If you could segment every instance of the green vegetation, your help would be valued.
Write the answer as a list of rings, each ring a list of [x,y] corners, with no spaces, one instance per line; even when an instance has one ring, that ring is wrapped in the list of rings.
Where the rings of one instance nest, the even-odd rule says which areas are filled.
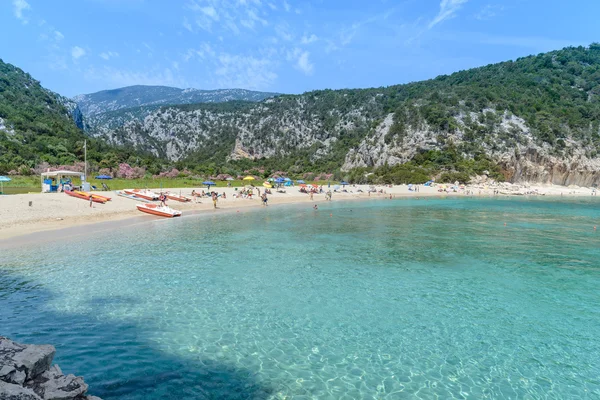
[[[26,175],[31,173],[31,169],[43,163],[54,165],[70,165],[83,160],[84,151],[83,146],[86,139],[88,148],[87,155],[91,166],[102,164],[114,168],[121,162],[129,162],[133,165],[148,165],[159,171],[165,163],[147,153],[143,153],[130,146],[110,146],[99,140],[87,138],[75,124],[61,97],[45,89],[28,74],[17,68],[0,60],[0,125],[5,126],[0,131],[0,175],[13,171]]]
[[[109,180],[88,179],[91,185],[96,187],[98,190],[102,190],[102,183],[106,184],[112,191],[117,190],[137,188],[148,188],[152,189],[165,188],[185,188],[206,190],[207,186],[202,184],[203,179],[190,177],[180,178],[168,178],[164,177],[158,178],[147,177],[149,178],[132,179],[116,178]],[[4,184],[5,194],[36,192],[41,192],[41,184],[39,176],[11,176],[12,181]],[[262,188],[264,180],[245,181],[241,180],[230,181],[232,187],[243,187],[247,185],[252,185]],[[216,187],[217,189],[227,187],[228,181],[215,181],[216,186],[211,186],[211,190]],[[327,185],[328,181],[306,181],[309,183],[314,182],[320,185]],[[75,185],[80,185],[80,180],[76,178],[72,180]]]
[[[507,112],[524,119],[538,142],[553,145],[559,153],[564,146],[561,140],[570,136],[586,145],[592,144],[596,147],[600,142],[600,43],[584,47],[572,47],[561,50],[455,73],[448,76],[441,76],[433,80],[389,88],[386,93],[387,109],[395,111],[394,125],[388,141],[401,139],[409,127],[416,127],[425,122],[433,129],[440,132],[454,132],[457,127],[455,116],[465,115],[466,140],[472,142],[483,140],[500,122],[498,116]],[[519,140],[519,132],[504,132],[506,145],[516,144]],[[471,112],[477,113],[477,121],[471,120]],[[471,153],[478,149],[466,146],[465,150]]]
[[[471,159],[464,158],[456,149],[452,147],[444,151],[434,150],[423,151],[418,154],[409,162],[392,166],[386,165],[376,168],[355,168],[346,175],[345,179],[351,183],[370,184],[422,184],[437,176],[436,182],[447,183],[453,183],[457,181],[464,183],[468,182],[472,176],[485,174],[498,181],[503,181],[504,177],[498,165],[485,157],[481,156]]]

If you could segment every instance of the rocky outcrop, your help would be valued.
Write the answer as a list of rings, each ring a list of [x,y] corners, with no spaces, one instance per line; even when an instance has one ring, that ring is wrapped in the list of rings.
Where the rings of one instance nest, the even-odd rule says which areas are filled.
[[[83,378],[70,374],[65,376],[58,365],[51,365],[56,351],[53,345],[27,345],[17,343],[7,338],[0,336],[0,400],[101,400],[97,397],[85,395],[89,386],[83,382]]]
[[[387,163],[391,166],[410,161],[419,150],[442,150],[449,142],[459,148],[465,148],[466,144],[479,148],[502,167],[507,181],[513,183],[537,183],[561,185],[575,185],[585,187],[600,185],[600,158],[590,156],[595,150],[593,146],[584,144],[580,141],[567,138],[560,153],[546,143],[542,144],[535,141],[528,126],[524,120],[508,112],[500,113],[485,108],[481,114],[493,114],[497,122],[490,125],[485,125],[476,121],[481,119],[479,113],[471,113],[468,117],[469,123],[465,122],[465,114],[455,117],[457,128],[454,132],[440,132],[432,129],[424,123],[407,129],[401,137],[389,137],[394,114],[389,114],[375,129],[372,135],[365,137],[357,147],[350,150],[341,169],[346,171],[356,167],[379,167]],[[474,139],[467,134],[468,130],[473,128],[484,129],[488,132],[483,138]],[[464,156],[469,159],[472,155],[465,151]]]

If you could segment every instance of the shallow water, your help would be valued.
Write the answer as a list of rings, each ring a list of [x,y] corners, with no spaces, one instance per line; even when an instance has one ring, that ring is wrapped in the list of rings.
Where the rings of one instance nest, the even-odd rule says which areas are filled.
[[[108,399],[249,399],[464,398],[560,398],[600,398],[600,234],[592,228],[600,223],[600,202],[590,199],[563,201],[559,199],[415,199],[325,203],[317,212],[306,206],[273,207],[243,213],[162,220],[62,242],[7,251],[0,256],[0,334],[25,342],[56,344],[58,362],[64,371],[84,376],[92,394]]]

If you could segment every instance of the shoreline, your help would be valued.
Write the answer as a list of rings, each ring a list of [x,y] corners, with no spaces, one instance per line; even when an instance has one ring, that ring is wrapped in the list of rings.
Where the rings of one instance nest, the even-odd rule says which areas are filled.
[[[117,196],[116,192],[93,192],[113,198],[105,204],[95,204],[90,209],[88,201],[70,197],[62,193],[44,194],[38,193],[4,196],[0,196],[0,248],[23,244],[23,242],[46,241],[46,236],[49,232],[58,231],[74,235],[88,231],[92,225],[94,229],[107,230],[161,218],[142,214],[134,206],[140,202]],[[376,186],[376,190],[381,190],[385,193],[367,193],[369,185],[350,185],[347,192],[333,192],[332,201],[388,199],[390,195],[395,198],[442,197],[469,198],[487,198],[517,195],[530,197],[525,193],[517,192],[507,193],[503,190],[498,194],[492,194],[498,187],[482,188],[472,185],[457,192],[438,192],[440,186],[434,187],[419,186],[419,192],[410,191],[408,185],[399,185],[390,187]],[[183,216],[228,211],[261,208],[261,200],[255,195],[253,199],[233,198],[236,188],[217,188],[219,193],[226,193],[227,198],[219,200],[216,211],[210,198],[202,198],[198,203],[192,202],[182,203],[170,200],[166,204],[175,209],[183,211]],[[300,193],[297,187],[287,187],[285,193],[273,192],[269,197],[269,206],[296,204],[318,205],[326,202],[324,194],[316,194],[311,202],[308,194]],[[539,196],[566,197],[592,197],[592,189],[549,186],[539,186],[528,188]],[[190,196],[191,189],[170,189],[171,192]]]

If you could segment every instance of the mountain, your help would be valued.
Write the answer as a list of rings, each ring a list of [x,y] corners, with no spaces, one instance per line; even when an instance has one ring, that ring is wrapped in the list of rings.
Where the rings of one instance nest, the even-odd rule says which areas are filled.
[[[139,85],[75,96],[73,99],[86,117],[116,110],[144,106],[154,106],[180,104],[205,103],[217,103],[237,100],[254,102],[277,96],[278,93],[259,92],[242,89],[224,89],[214,90],[182,89],[164,86],[148,86]]]
[[[463,71],[425,81],[382,88],[354,90],[321,90],[298,95],[282,95],[255,103],[192,104],[145,109],[143,118],[135,118],[142,110],[130,109],[108,114],[89,134],[117,144],[127,144],[190,166],[222,165],[276,168],[298,173],[309,171],[361,171],[353,176],[360,179],[370,173],[384,181],[404,181],[444,173],[447,180],[478,175],[486,175],[515,182],[525,181],[585,185],[600,184],[600,161],[597,148],[600,143],[600,43],[586,47],[574,47]]]
[[[132,157],[148,164],[159,163],[154,156],[137,151],[131,147],[108,145],[103,141],[87,137],[81,129],[83,122],[81,112],[74,102],[42,87],[39,82],[22,70],[0,60],[0,174],[6,174],[13,171],[28,175],[33,168],[47,164],[56,165],[67,164],[71,165],[78,161],[83,161],[84,143],[87,139],[87,153],[90,164],[99,163],[104,160],[112,167]]]

